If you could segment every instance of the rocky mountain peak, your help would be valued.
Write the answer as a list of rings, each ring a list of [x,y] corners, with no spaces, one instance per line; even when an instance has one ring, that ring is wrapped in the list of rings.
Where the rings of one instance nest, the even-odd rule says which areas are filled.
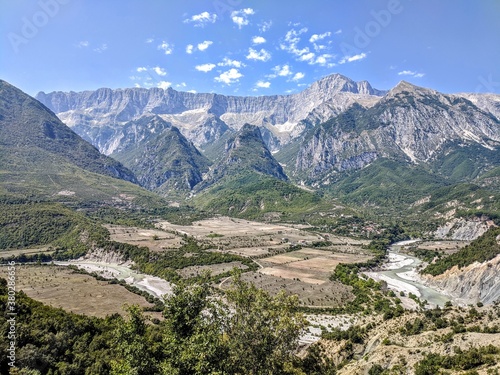
[[[420,95],[429,94],[434,95],[438,94],[436,91],[426,88],[418,86],[406,81],[402,80],[386,94],[387,97],[393,97],[398,94],[403,93],[407,95]]]
[[[356,82],[349,78],[337,73],[326,76],[314,83],[304,92],[319,91],[326,95],[331,95],[343,92],[347,92],[366,95],[381,95],[382,91],[373,89],[367,81]]]
[[[263,145],[262,135],[258,127],[247,123],[238,131],[234,138],[226,142],[226,152],[229,152],[234,149],[238,149],[240,147],[245,147],[247,142],[252,142],[257,140],[257,142],[262,141]]]
[[[339,74],[333,74],[319,80],[303,91],[296,94],[250,97],[181,92],[170,88],[166,90],[157,88],[99,89],[95,91],[39,93],[36,98],[56,113],[60,119],[104,153],[109,154],[115,150],[108,145],[119,143],[119,139],[113,138],[124,124],[148,114],[156,114],[180,129],[183,135],[200,147],[215,141],[228,129],[239,130],[246,122],[271,130],[266,136],[266,144],[275,151],[292,138],[298,137],[306,128],[305,124],[316,125],[343,111],[354,102],[360,101],[364,104],[373,105],[385,92],[373,89],[367,81],[357,82]]]

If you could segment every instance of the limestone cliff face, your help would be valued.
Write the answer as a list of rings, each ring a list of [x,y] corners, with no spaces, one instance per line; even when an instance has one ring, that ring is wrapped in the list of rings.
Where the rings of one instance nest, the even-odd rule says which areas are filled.
[[[187,138],[198,146],[215,141],[228,128],[238,130],[246,123],[270,129],[274,139],[268,145],[278,145],[300,135],[301,131],[294,131],[299,123],[305,120],[309,124],[315,125],[341,112],[354,102],[360,101],[368,105],[373,105],[385,92],[371,88],[368,82],[356,82],[338,74],[334,74],[318,81],[299,94],[252,97],[227,96],[215,94],[179,92],[170,88],[166,90],[155,88],[150,89],[136,88],[114,90],[105,88],[94,91],[38,93],[37,99],[55,112],[61,120],[105,153],[110,154],[114,149],[103,147],[104,143],[112,143],[109,138],[115,130],[128,121],[135,120],[146,114],[156,114],[180,129]],[[306,126],[302,125],[298,128],[304,130]],[[216,128],[212,132],[211,125]]]
[[[107,251],[103,249],[99,248],[94,248],[82,257],[77,260],[82,261],[101,262],[105,263],[116,264],[127,266],[133,264],[133,262],[125,259],[123,255],[117,252],[111,251]]]
[[[438,289],[465,304],[475,303],[480,301],[486,304],[492,303],[500,299],[500,255],[489,261],[481,263],[477,262],[461,269],[456,266],[442,274],[434,277],[429,275],[425,275],[421,276],[427,285]],[[496,241],[500,241],[499,237]]]
[[[37,98],[56,113],[68,125],[102,152],[108,155],[126,147],[131,137],[124,133],[124,125],[145,116],[156,115],[179,129],[182,134],[197,147],[205,148],[220,139],[229,130],[237,132],[246,123],[259,127],[266,146],[273,153],[279,151],[287,155],[285,164],[293,177],[318,181],[327,175],[362,168],[381,157],[391,158],[413,164],[430,163],[450,151],[450,142],[454,149],[473,144],[485,150],[497,150],[500,145],[499,97],[494,95],[465,94],[446,95],[433,90],[415,86],[403,81],[387,93],[373,88],[366,82],[356,82],[338,74],[333,74],[314,83],[298,94],[251,97],[228,96],[216,94],[197,94],[173,90],[133,88],[129,89],[102,89],[77,93],[69,92],[38,93]]]
[[[461,93],[457,95],[467,99],[471,101],[475,105],[485,111],[490,113],[496,117],[500,119],[500,95],[498,94],[484,93],[486,94],[480,93]]]

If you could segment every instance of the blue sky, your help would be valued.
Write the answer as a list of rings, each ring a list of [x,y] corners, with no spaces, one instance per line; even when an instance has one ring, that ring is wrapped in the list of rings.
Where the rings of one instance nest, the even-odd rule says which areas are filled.
[[[298,92],[327,74],[340,73],[358,81],[367,79],[375,88],[390,89],[402,79],[444,92],[500,92],[500,0],[470,0],[287,0],[201,0],[179,1],[141,0],[0,0],[0,77],[32,95],[38,92],[91,90],[103,87],[118,88],[135,87],[171,87],[179,91],[212,92],[229,95],[271,95]]]

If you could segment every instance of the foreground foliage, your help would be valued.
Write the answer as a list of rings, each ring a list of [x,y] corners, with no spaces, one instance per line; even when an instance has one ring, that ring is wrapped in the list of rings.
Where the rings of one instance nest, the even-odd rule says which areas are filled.
[[[496,364],[496,360],[493,355],[500,353],[500,349],[491,345],[477,348],[473,348],[464,351],[457,348],[455,355],[442,355],[434,353],[427,354],[426,357],[415,365],[415,375],[429,375],[443,374],[448,373],[441,370],[445,369],[459,371],[475,369],[483,365],[492,365]]]
[[[104,319],[85,317],[42,305],[28,297],[23,292],[17,294],[17,355],[16,364],[21,371],[34,370],[29,374],[112,374],[116,375],[183,374],[304,374],[301,369],[301,361],[294,354],[300,333],[305,326],[305,320],[298,311],[298,300],[283,293],[273,297],[267,293],[241,281],[239,275],[235,275],[232,286],[224,299],[214,293],[206,280],[191,286],[179,285],[165,302],[164,320],[154,325],[148,323],[137,306],[129,307],[126,320],[117,315]],[[6,282],[2,279],[1,286],[0,309],[6,312],[7,304]],[[3,355],[0,361],[0,373],[9,374],[7,359]],[[6,334],[0,337],[0,349],[6,352],[8,345]],[[3,332],[8,328],[7,318],[3,313],[0,322]]]

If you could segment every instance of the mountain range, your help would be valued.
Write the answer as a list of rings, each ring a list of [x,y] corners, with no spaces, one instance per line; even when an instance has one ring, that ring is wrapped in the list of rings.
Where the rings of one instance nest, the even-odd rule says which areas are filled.
[[[368,167],[388,176],[387,166],[395,164],[411,174],[415,174],[430,182],[428,188],[468,182],[500,165],[498,150],[500,143],[500,94],[445,94],[402,81],[389,91],[374,89],[367,81],[357,82],[338,74],[333,74],[314,83],[302,92],[290,95],[243,97],[181,92],[171,89],[100,89],[95,91],[39,93],[36,98],[50,109],[73,130],[105,154],[114,157],[135,173],[143,186],[166,195],[175,191],[200,191],[226,176],[247,170],[312,188],[345,193],[346,179]],[[369,178],[365,184],[349,185],[348,193],[357,193],[371,184]],[[428,192],[422,188],[422,194],[410,195],[417,200]],[[246,124],[254,125],[259,131],[254,130]]]
[[[60,119],[107,155],[113,153],[120,142],[120,129],[126,122],[139,118],[145,114],[156,114],[180,129],[182,133],[198,147],[202,147],[215,141],[228,130],[237,130],[247,123],[259,126],[270,150],[275,151],[305,130],[342,112],[355,101],[367,106],[373,105],[385,92],[372,88],[368,82],[355,82],[345,77],[335,74],[316,82],[300,94],[252,97],[223,96],[225,95],[180,92],[170,88],[166,90],[156,88],[150,89],[137,88],[113,90],[105,89],[75,93],[54,92],[47,94],[41,92],[35,97],[56,113]]]
[[[500,167],[500,121],[498,117],[500,96],[492,94],[445,94],[402,81],[389,91],[376,90],[367,82],[356,82],[335,73],[315,83],[301,93],[285,96],[253,97],[230,97],[214,94],[197,94],[155,89],[97,90],[93,92],[38,94],[35,100],[2,80],[0,87],[0,129],[4,191],[29,190],[29,194],[43,194],[66,199],[79,195],[112,199],[120,196],[116,184],[129,183],[126,189],[140,195],[148,193],[139,186],[173,200],[196,196],[193,202],[207,208],[203,198],[211,202],[229,197],[227,186],[238,190],[238,184],[250,184],[264,196],[263,186],[274,190],[275,201],[253,200],[251,191],[247,189],[235,199],[236,205],[220,204],[226,211],[240,207],[235,212],[249,212],[249,204],[268,212],[281,206],[293,193],[316,205],[319,201],[306,194],[326,194],[347,204],[383,209],[394,206],[417,210],[441,207],[442,212],[452,200],[456,209],[492,210],[497,204],[496,188]],[[24,183],[28,179],[34,181],[30,188]],[[457,191],[462,191],[463,195],[454,200]],[[217,212],[217,204],[211,204],[211,210]],[[101,179],[113,178],[113,183]]]

